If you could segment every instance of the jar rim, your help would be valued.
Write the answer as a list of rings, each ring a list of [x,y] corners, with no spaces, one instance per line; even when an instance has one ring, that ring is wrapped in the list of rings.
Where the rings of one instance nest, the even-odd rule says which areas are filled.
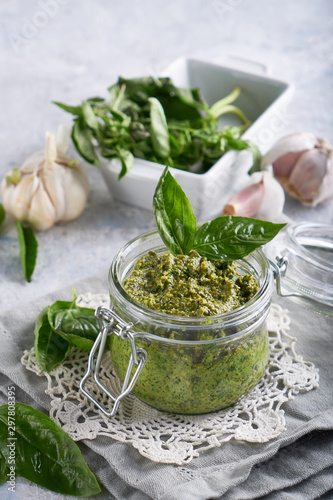
[[[188,317],[170,314],[154,310],[139,303],[129,295],[123,287],[118,272],[117,266],[121,260],[123,255],[129,248],[134,246],[139,240],[157,237],[160,239],[158,232],[154,230],[140,235],[130,241],[121,248],[115,256],[109,270],[109,286],[113,283],[113,288],[125,301],[129,303],[135,313],[146,317],[151,316],[155,324],[162,326],[166,324],[180,326],[187,326],[191,325],[192,328],[202,328],[202,326],[214,328],[218,324],[225,328],[232,325],[236,322],[240,323],[245,320],[250,320],[258,314],[258,310],[264,307],[271,298],[272,270],[268,260],[264,253],[260,248],[251,253],[259,264],[263,272],[262,277],[262,282],[259,289],[253,297],[243,305],[230,311],[216,315],[199,317],[193,316]],[[244,329],[238,332],[219,339],[232,338],[238,335],[243,335]],[[244,259],[239,259],[239,262],[245,262],[247,266],[251,265]],[[157,339],[168,340],[168,339],[151,334]],[[158,248],[162,249],[166,248],[162,241]],[[137,258],[147,252],[143,251]]]
[[[249,333],[255,331],[260,324],[261,324],[268,314],[268,309],[264,316],[262,316],[254,323],[249,324],[246,328],[232,334],[224,335],[226,336],[211,339],[197,340],[176,339],[165,337],[159,336],[152,333],[140,332],[132,332],[133,338],[143,339],[161,342],[168,344],[174,345],[191,346],[198,346],[218,344],[232,342],[239,337],[244,337]]]

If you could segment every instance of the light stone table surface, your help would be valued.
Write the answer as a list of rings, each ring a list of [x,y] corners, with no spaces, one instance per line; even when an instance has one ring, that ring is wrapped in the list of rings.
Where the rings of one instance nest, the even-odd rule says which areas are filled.
[[[329,0],[173,0],[125,0],[121,2],[113,0],[46,0],[34,1],[12,0],[0,2],[1,37],[0,42],[0,179],[13,167],[20,166],[27,157],[35,151],[43,148],[45,131],[57,129],[59,123],[71,124],[71,117],[52,104],[52,100],[75,104],[92,95],[105,95],[107,87],[121,75],[130,77],[145,74],[157,74],[178,56],[192,56],[214,61],[223,60],[226,54],[261,62],[268,66],[271,76],[293,82],[295,89],[292,100],[268,133],[267,145],[290,131],[308,131],[333,141],[333,3]],[[19,258],[19,251],[14,222],[8,216],[0,232],[0,312],[22,304],[107,269],[115,253],[129,239],[154,227],[153,213],[119,202],[113,202],[98,169],[86,164],[90,185],[89,199],[83,214],[76,220],[37,234],[39,245],[37,264],[30,284],[23,281]],[[306,208],[287,196],[285,211],[294,220],[308,220],[333,223],[332,201],[315,208]],[[1,486],[0,497],[6,499],[6,488]]]
[[[172,61],[182,55],[218,60],[227,54],[262,62],[268,66],[272,76],[292,82],[295,86],[294,95],[279,122],[275,122],[271,134],[267,134],[268,142],[291,131],[302,130],[312,132],[333,142],[332,87],[333,78],[332,23],[332,3],[328,1],[256,1],[228,0],[164,2],[156,1],[111,2],[99,0],[93,3],[71,0],[50,2],[48,18],[41,6],[49,2],[26,2],[16,0],[0,4],[2,32],[1,42],[0,143],[1,148],[0,177],[13,167],[20,166],[29,155],[43,147],[45,130],[57,130],[59,123],[71,124],[71,117],[50,102],[56,100],[74,104],[89,96],[104,95],[107,87],[121,75],[157,74]],[[31,284],[23,281],[19,259],[16,231],[12,220],[7,219],[0,234],[0,312],[108,268],[114,253],[129,239],[155,226],[152,213],[121,203],[113,203],[99,171],[90,165],[86,168],[91,186],[89,200],[82,216],[74,222],[58,225],[47,231],[38,233],[39,249],[37,263]],[[310,219],[332,221],[332,204],[327,204],[314,209],[305,209],[297,202],[287,199],[285,212],[296,220]]]

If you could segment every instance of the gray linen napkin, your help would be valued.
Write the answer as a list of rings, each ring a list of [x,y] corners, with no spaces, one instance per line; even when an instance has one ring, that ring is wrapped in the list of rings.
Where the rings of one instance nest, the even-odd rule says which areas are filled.
[[[84,456],[109,493],[100,497],[133,500],[157,499],[162,500],[198,500],[218,498],[240,500],[260,498],[270,500],[281,499],[314,499],[333,490],[333,420],[332,319],[315,314],[289,301],[274,297],[274,301],[288,309],[291,319],[291,335],[297,337],[296,351],[306,360],[311,361],[320,369],[320,384],[318,389],[300,395],[283,406],[286,414],[287,430],[277,438],[267,443],[252,444],[233,441],[203,453],[186,466],[177,466],[154,463],[143,457],[131,446],[101,436],[91,441],[87,440],[81,445]],[[16,384],[17,401],[25,402],[45,411],[50,409],[50,400],[44,392],[46,387],[45,381],[25,369],[20,362],[23,351],[33,346],[33,329],[36,318],[42,308],[58,299],[69,300],[71,296],[70,287],[5,313],[0,318],[0,394],[2,401],[6,401],[7,384]],[[93,293],[107,293],[107,271],[74,285],[78,294],[89,291]]]

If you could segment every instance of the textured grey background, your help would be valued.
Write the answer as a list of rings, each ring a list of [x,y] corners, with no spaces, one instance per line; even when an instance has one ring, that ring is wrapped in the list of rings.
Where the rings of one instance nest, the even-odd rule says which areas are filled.
[[[295,85],[295,93],[287,109],[271,130],[266,144],[290,131],[310,131],[333,142],[333,3],[329,0],[169,0],[126,0],[121,2],[113,0],[39,0],[26,2],[22,0],[0,0],[1,35],[0,40],[0,179],[11,168],[21,165],[27,156],[43,147],[45,130],[56,130],[59,122],[71,124],[71,118],[52,104],[52,99],[74,104],[91,95],[105,95],[107,86],[114,82],[120,74],[127,76],[158,73],[178,56],[193,56],[217,61],[229,54],[263,63],[268,66],[272,76],[290,81]],[[106,270],[115,252],[129,239],[155,226],[152,213],[120,203],[113,203],[98,170],[88,165],[87,170],[91,185],[88,203],[81,217],[72,223],[59,225],[38,235],[39,255],[32,283],[27,284],[22,279],[15,228],[12,220],[7,219],[0,231],[0,313],[105,270],[105,292],[106,288]],[[304,208],[297,202],[287,198],[286,213],[294,219],[333,222],[332,201],[314,209]],[[234,498],[252,498],[256,493],[256,484],[263,484],[259,468],[244,492],[239,490]],[[284,498],[310,498],[301,486]],[[314,333],[319,324],[313,316],[310,323]],[[323,472],[331,481],[333,472],[329,469]],[[302,352],[307,353],[307,347],[301,343]],[[328,354],[326,368],[330,370]],[[304,454],[310,441],[304,444]],[[0,497],[5,494],[2,486]],[[312,490],[316,491],[315,481]],[[314,362],[320,362],[320,356]]]

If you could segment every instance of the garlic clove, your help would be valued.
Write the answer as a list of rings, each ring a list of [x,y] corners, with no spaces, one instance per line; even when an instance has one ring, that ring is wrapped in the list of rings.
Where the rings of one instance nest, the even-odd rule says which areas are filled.
[[[14,217],[13,211],[12,209],[12,205],[11,201],[14,193],[15,186],[13,185],[8,186],[5,179],[3,179],[1,184],[2,198],[2,203],[5,210],[10,216]]]
[[[56,140],[56,144],[57,154],[58,158],[66,157],[66,153],[69,146],[70,139],[71,135],[71,128],[62,124],[60,124],[58,128]]]
[[[55,222],[61,220],[65,217],[66,209],[66,201],[64,189],[65,167],[66,166],[55,163],[52,164],[52,168],[48,167],[43,169],[41,173],[41,178],[43,182],[45,190],[46,190],[55,210]]]
[[[39,180],[35,174],[27,174],[29,175],[24,175],[14,191],[12,199],[12,203],[14,218],[24,221],[28,219],[29,213],[29,204],[30,198],[34,195],[37,190],[39,186]]]
[[[333,194],[333,155],[327,159],[327,168],[326,173],[321,186],[319,190],[317,195],[317,199],[312,201],[312,206],[326,201],[332,198]]]
[[[326,139],[320,138],[316,138],[313,134],[305,133],[296,133],[281,139],[267,152],[262,161],[262,169],[271,164],[276,178],[287,192],[293,197],[299,200],[305,205],[314,206],[333,197],[333,174],[332,170],[333,154],[333,149]]]
[[[313,150],[305,152],[296,163],[290,175],[287,179],[279,179],[280,183],[291,196],[300,200],[304,205],[315,206],[322,201],[325,201],[326,194],[332,191],[332,182],[323,182],[328,172],[328,162],[329,160],[326,154],[319,149],[313,149]]]
[[[280,222],[286,219],[283,213],[285,198],[284,192],[282,186],[274,179],[271,169],[263,172],[257,172],[251,175],[250,180],[251,184],[233,196],[225,206],[223,210],[223,215],[232,215],[248,217],[254,217],[265,220]]]
[[[27,221],[29,216],[30,199],[38,189],[39,183],[38,177],[34,174],[27,174],[22,176],[18,184],[9,186],[9,188],[3,191],[3,205],[7,213],[18,220]]]
[[[275,160],[273,164],[274,173],[275,177],[281,179],[288,178],[295,164],[303,154],[310,150],[303,150],[299,152],[290,152],[283,155]]]
[[[45,143],[45,162],[51,164],[49,165],[53,165],[57,158],[57,151],[55,134],[52,132],[46,132]]]
[[[49,228],[53,226],[55,221],[55,209],[42,183],[40,183],[36,192],[31,200],[30,208],[27,222],[32,225],[35,229],[40,230],[44,230]]]
[[[45,158],[45,165],[42,174],[45,187],[55,208],[55,222],[72,220],[78,217],[83,210],[86,202],[89,189],[88,181],[81,167],[75,162],[74,166],[69,166],[72,162],[65,154],[68,147],[70,132],[70,128],[61,125],[58,130],[57,142],[54,133],[47,133],[46,137]],[[56,153],[57,160],[53,160]]]
[[[89,189],[89,182],[83,171],[83,169],[80,165],[76,165],[73,167],[69,167],[64,170],[63,189],[66,208],[66,212],[60,220],[65,221],[69,221],[78,217],[84,209],[87,200]]]
[[[263,172],[264,196],[262,202],[256,215],[256,218],[260,219],[267,220],[274,222],[287,222],[287,217],[283,212],[285,201],[285,194],[283,188],[278,181],[274,178],[273,173],[271,169]]]
[[[38,173],[42,168],[45,156],[45,154],[44,150],[41,150],[34,153],[25,160],[21,168],[19,169],[24,173]]]
[[[305,151],[313,149],[317,145],[318,141],[317,137],[311,133],[301,132],[299,133],[294,133],[284,137],[280,138],[264,156],[262,160],[261,168],[264,170],[268,166],[274,164],[276,160],[280,159],[279,168],[282,169],[282,162],[281,158],[285,155],[292,154],[302,153]],[[286,156],[285,160],[286,162],[286,171],[291,162],[292,158],[291,156]]]
[[[263,180],[262,180],[249,186],[234,195],[224,207],[222,213],[224,215],[240,216],[249,217],[254,217],[258,211],[262,202],[264,194],[264,187]]]

